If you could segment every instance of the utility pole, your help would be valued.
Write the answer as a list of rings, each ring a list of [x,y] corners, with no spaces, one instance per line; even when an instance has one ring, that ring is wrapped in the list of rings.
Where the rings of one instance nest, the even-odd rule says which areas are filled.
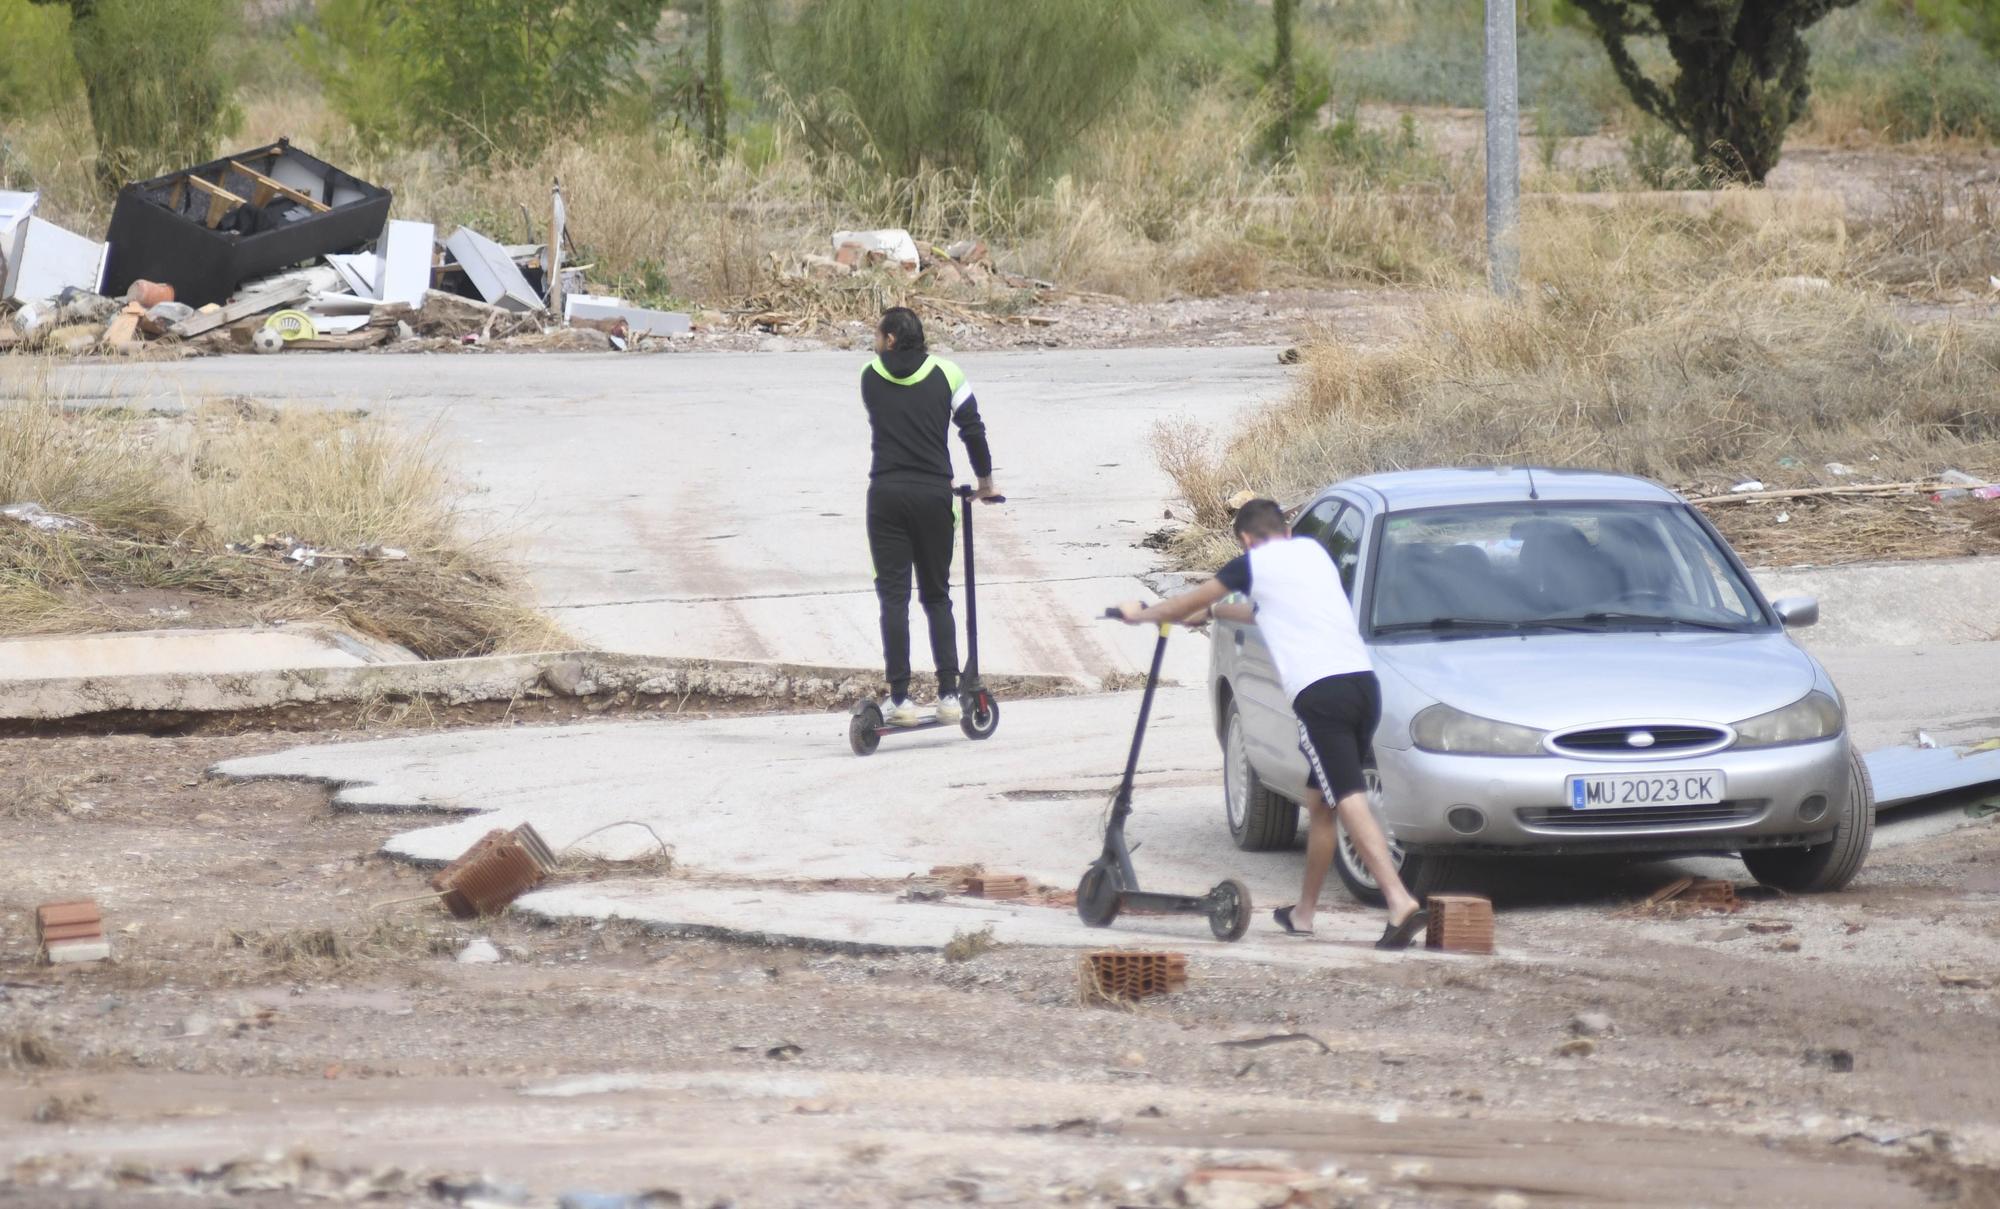
[[[1486,225],[1491,288],[1497,296],[1510,299],[1518,296],[1520,256],[1519,231],[1520,214],[1518,152],[1519,122],[1515,0],[1485,0]]]

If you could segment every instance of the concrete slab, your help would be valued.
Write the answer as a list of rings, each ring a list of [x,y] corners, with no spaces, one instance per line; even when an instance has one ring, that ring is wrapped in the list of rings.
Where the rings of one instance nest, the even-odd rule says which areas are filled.
[[[1768,598],[1806,594],[1821,600],[1821,623],[1798,634],[1813,649],[1842,646],[1929,646],[2000,641],[2000,615],[1992,606],[2000,597],[2000,558],[1989,557],[1823,567],[1761,568],[1753,572]]]
[[[1354,968],[1409,959],[1413,954],[1381,954],[1371,947],[1380,929],[1379,919],[1357,913],[1327,913],[1321,934],[1307,941],[1257,926],[1239,942],[1217,941],[1202,916],[1123,916],[1108,930],[1085,927],[1072,908],[955,898],[931,902],[898,902],[892,893],[797,891],[775,886],[714,887],[654,880],[641,882],[608,882],[536,892],[517,901],[519,909],[549,918],[633,919],[672,933],[721,937],[741,941],[805,946],[859,954],[941,950],[958,936],[991,928],[993,941],[1008,945],[1081,949],[1168,949],[1217,958],[1326,969]],[[1428,960],[1467,961],[1473,958],[1416,950],[1414,955]],[[1258,923],[1266,923],[1268,904],[1258,912]]]
[[[310,668],[337,668],[413,660],[415,656],[404,650],[339,631],[312,627],[290,627],[281,629],[169,630],[74,636],[53,636],[0,640],[0,684],[100,677],[198,674],[216,676]]]
[[[845,714],[455,732],[356,744],[302,748],[219,764],[217,772],[232,777],[284,776],[339,784],[336,805],[359,810],[487,812],[393,838],[387,850],[420,861],[449,861],[488,829],[530,820],[555,849],[605,824],[631,819],[649,822],[675,845],[680,864],[733,877],[898,879],[927,873],[935,865],[977,862],[1057,887],[1072,887],[1101,844],[1104,810],[1123,764],[1137,707],[1136,694],[1006,702],[997,736],[977,744],[948,729],[889,739],[873,757],[856,758],[847,747]],[[1221,829],[1216,747],[1199,690],[1162,691],[1144,755],[1131,837],[1146,844],[1139,861],[1141,877],[1162,887],[1207,887],[1233,871],[1262,899],[1281,893],[1296,874],[1289,860],[1238,855]],[[640,855],[651,846],[642,830],[619,829],[587,841],[587,849],[615,859]]]

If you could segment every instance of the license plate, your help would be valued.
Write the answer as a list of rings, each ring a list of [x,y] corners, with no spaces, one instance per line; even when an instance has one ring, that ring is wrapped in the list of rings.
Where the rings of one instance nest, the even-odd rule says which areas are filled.
[[[1656,806],[1713,805],[1725,800],[1723,772],[1707,770],[1666,773],[1625,773],[1573,776],[1568,779],[1569,800],[1573,809],[1580,810]]]

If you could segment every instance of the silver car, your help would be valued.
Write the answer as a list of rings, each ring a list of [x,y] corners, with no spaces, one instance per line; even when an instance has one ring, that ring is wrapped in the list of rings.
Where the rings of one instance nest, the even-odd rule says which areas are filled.
[[[1293,535],[1321,542],[1338,566],[1382,684],[1383,716],[1374,741],[1376,811],[1394,841],[1405,882],[1418,894],[1459,887],[1481,858],[1523,854],[1737,852],[1758,881],[1794,892],[1837,890],[1859,871],[1871,843],[1876,805],[1866,770],[1850,742],[1842,700],[1824,669],[1784,631],[1817,621],[1817,602],[1805,597],[1767,603],[1727,543],[1696,509],[1660,485],[1627,476],[1544,469],[1414,471],[1367,476],[1330,486],[1298,513]],[[1218,624],[1208,681],[1223,753],[1227,823],[1236,845],[1249,851],[1293,845],[1307,773],[1295,722],[1255,625]],[[1380,902],[1379,892],[1343,834],[1335,865],[1346,887],[1362,901]]]

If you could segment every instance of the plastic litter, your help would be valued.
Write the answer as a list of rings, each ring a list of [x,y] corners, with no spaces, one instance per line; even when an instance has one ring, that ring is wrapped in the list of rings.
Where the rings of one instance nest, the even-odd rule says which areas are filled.
[[[20,522],[40,531],[55,532],[81,529],[87,527],[84,522],[75,518],[49,512],[37,503],[17,503],[0,508],[0,517]]]
[[[1730,488],[1731,493],[1744,493],[1765,490],[1765,485],[1762,481],[1753,479],[1737,483]]]

